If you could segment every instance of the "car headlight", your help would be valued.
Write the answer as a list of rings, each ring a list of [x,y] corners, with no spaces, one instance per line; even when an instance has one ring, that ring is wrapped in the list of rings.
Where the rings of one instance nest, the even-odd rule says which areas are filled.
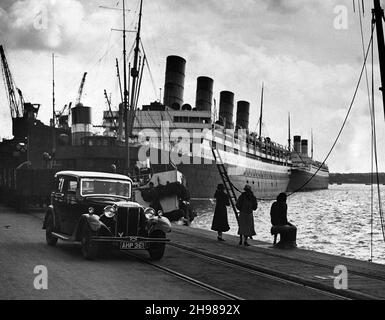
[[[109,218],[113,218],[115,216],[116,212],[116,207],[111,205],[104,207],[104,215]]]
[[[153,218],[155,215],[155,210],[152,208],[147,208],[144,213],[145,213],[146,218],[149,219]]]

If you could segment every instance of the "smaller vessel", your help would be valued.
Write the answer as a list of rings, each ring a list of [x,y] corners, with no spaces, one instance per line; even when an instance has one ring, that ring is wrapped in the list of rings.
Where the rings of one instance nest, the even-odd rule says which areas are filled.
[[[299,190],[304,191],[328,189],[329,179],[329,171],[328,167],[320,162],[313,160],[313,145],[311,149],[311,156],[308,155],[308,140],[301,140],[301,136],[294,136],[294,148],[291,154],[291,160],[292,164],[290,177],[287,191],[291,192]]]

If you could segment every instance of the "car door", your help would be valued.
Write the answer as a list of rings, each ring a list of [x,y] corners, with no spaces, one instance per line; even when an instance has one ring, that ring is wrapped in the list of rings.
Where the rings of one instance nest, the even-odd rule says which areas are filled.
[[[64,176],[59,176],[56,181],[54,193],[53,191],[52,203],[54,208],[55,213],[55,217],[59,220],[56,221],[57,232],[63,232],[63,219],[65,216],[64,190],[65,178]]]
[[[81,204],[78,200],[77,194],[79,185],[77,177],[70,177],[67,181],[65,193],[66,219],[66,233],[72,235],[75,229],[80,217],[84,212],[81,212]]]

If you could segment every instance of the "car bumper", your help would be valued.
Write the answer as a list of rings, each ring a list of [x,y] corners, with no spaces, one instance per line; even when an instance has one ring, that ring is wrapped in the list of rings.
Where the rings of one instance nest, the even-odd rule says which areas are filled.
[[[127,242],[134,243],[142,242],[149,243],[165,243],[170,242],[170,239],[162,238],[154,238],[138,237],[134,236],[126,237],[115,237],[101,236],[99,237],[91,237],[90,241],[94,242],[113,243]]]

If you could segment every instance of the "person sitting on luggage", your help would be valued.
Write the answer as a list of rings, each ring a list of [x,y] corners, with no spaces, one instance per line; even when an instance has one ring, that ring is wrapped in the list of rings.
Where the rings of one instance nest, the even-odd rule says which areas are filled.
[[[280,235],[280,240],[277,246],[283,246],[287,245],[296,247],[296,240],[297,228],[287,220],[287,205],[286,203],[287,197],[285,193],[280,193],[277,197],[276,201],[272,204],[270,213],[271,219],[272,228],[271,232],[275,235],[279,233]]]

